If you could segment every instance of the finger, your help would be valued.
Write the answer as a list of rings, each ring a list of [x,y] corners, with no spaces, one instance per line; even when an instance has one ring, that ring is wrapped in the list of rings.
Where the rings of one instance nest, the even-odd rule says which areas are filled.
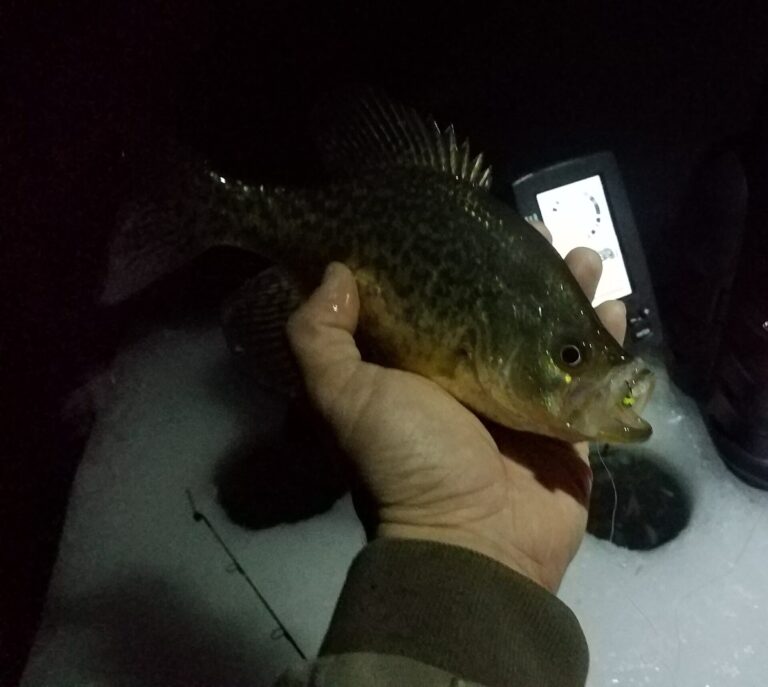
[[[321,285],[299,309],[289,319],[287,327],[288,339],[302,369],[310,392],[322,388],[333,394],[333,388],[347,378],[353,368],[360,360],[360,354],[353,337],[359,315],[359,299],[355,280],[349,269],[340,263],[332,263],[326,270]]]
[[[624,302],[617,300],[610,300],[601,304],[595,309],[598,316],[605,327],[619,343],[623,343],[626,333],[627,322],[626,319],[626,308]]]
[[[543,222],[535,220],[529,220],[529,224],[542,234],[551,244],[552,242],[552,235],[551,233]]]
[[[595,251],[581,246],[570,251],[564,260],[589,300],[593,301],[599,280],[602,273],[602,261],[599,255]]]

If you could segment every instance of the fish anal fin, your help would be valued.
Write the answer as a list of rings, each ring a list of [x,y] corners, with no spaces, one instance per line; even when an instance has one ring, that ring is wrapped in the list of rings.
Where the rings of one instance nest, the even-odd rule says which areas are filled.
[[[235,358],[245,367],[258,383],[270,390],[290,398],[299,398],[304,392],[304,385],[298,364],[289,346],[286,330],[287,320],[303,300],[302,290],[298,281],[282,268],[274,265],[244,283],[223,305],[221,317],[225,339]]]

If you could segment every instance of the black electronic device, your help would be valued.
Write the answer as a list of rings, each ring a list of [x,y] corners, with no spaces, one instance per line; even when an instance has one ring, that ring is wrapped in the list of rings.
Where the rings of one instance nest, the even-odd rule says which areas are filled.
[[[645,258],[616,160],[608,151],[562,162],[523,176],[510,183],[518,211],[526,220],[543,222],[552,233],[554,246],[563,257],[574,247],[585,246],[594,249],[603,261],[603,273],[593,304],[597,305],[608,299],[621,299],[627,307],[628,324],[627,343],[633,349],[658,346],[661,341],[661,326]]]

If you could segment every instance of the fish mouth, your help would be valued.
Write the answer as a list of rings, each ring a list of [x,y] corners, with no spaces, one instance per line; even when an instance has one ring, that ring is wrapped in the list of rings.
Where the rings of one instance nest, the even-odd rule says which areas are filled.
[[[585,405],[573,414],[570,424],[575,429],[589,439],[619,443],[637,442],[646,440],[652,435],[652,426],[640,416],[649,401],[655,385],[655,375],[641,361],[637,360],[612,372],[608,380],[602,384],[580,389],[578,394],[589,399]]]

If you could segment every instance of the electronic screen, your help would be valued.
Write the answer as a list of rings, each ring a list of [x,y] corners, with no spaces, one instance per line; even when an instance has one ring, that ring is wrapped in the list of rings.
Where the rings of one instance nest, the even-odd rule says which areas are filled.
[[[572,249],[581,246],[589,247],[599,254],[603,262],[603,271],[593,303],[594,307],[607,300],[622,298],[631,294],[632,289],[618,238],[608,206],[600,175],[595,175],[536,194],[542,220],[552,234],[554,248],[564,257]]]

